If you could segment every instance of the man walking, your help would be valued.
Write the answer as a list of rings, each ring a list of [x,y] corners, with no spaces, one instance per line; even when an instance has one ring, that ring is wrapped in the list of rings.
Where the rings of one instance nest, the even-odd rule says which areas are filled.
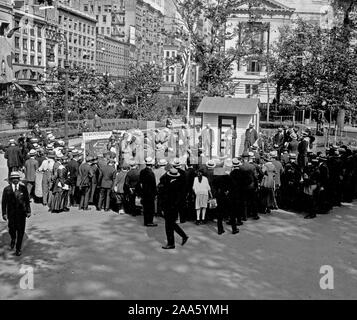
[[[160,196],[162,199],[164,211],[165,221],[165,227],[167,239],[167,244],[161,248],[166,249],[175,249],[175,243],[174,232],[176,231],[182,238],[182,246],[186,243],[189,237],[185,233],[180,226],[177,225],[176,221],[178,217],[178,210],[179,204],[181,197],[182,179],[180,179],[180,174],[177,169],[173,168],[160,179],[159,191],[160,189]]]
[[[20,257],[21,253],[22,242],[25,230],[26,222],[26,216],[28,219],[31,215],[31,212],[29,195],[25,186],[19,183],[20,181],[20,176],[19,172],[12,172],[10,175],[10,185],[6,187],[3,192],[2,199],[2,214],[4,221],[8,221],[9,232],[11,239],[10,247],[11,251],[16,245],[16,251],[15,255]]]
[[[35,150],[33,148],[29,153],[30,158],[26,161],[24,166],[25,170],[25,177],[27,190],[30,198],[32,197],[34,190],[36,178],[36,171],[39,167],[38,161],[35,158],[36,154],[37,154]]]

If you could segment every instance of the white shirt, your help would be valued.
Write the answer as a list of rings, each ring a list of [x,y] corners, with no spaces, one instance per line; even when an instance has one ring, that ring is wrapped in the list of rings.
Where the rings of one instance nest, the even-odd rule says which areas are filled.
[[[212,190],[211,189],[208,180],[205,176],[202,176],[202,180],[201,183],[199,182],[198,177],[195,177],[194,182],[193,189],[196,195],[199,194],[201,194],[208,195],[208,191]]]
[[[12,184],[12,188],[14,192],[17,190],[19,190],[19,185],[16,186],[15,184]]]
[[[55,162],[53,159],[47,159],[43,161],[39,169],[38,170],[42,172],[49,171],[53,172],[53,169]]]

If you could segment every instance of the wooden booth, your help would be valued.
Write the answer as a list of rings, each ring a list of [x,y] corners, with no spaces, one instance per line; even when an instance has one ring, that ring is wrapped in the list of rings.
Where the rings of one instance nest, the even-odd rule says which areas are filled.
[[[236,155],[241,155],[243,151],[244,147],[245,132],[251,122],[253,123],[258,133],[259,131],[259,99],[241,98],[205,97],[201,102],[196,112],[202,116],[202,129],[204,129],[208,123],[213,130],[214,134],[212,150],[212,156],[215,157],[225,155],[226,142],[225,133],[233,123],[237,133],[236,148],[235,146]]]

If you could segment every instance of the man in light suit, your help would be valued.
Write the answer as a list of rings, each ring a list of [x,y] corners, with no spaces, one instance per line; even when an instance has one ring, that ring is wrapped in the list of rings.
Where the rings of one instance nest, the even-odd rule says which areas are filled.
[[[207,124],[205,129],[203,129],[201,134],[202,140],[202,145],[205,155],[211,159],[212,157],[212,151],[214,140],[214,132],[210,124]]]
[[[4,188],[2,198],[2,216],[4,221],[8,221],[9,232],[11,239],[10,247],[11,251],[15,246],[16,242],[16,251],[15,256],[21,256],[21,250],[22,242],[25,230],[26,222],[26,216],[28,219],[31,215],[30,201],[28,192],[26,187],[22,184],[20,184],[20,172],[12,172],[10,175],[10,185]]]

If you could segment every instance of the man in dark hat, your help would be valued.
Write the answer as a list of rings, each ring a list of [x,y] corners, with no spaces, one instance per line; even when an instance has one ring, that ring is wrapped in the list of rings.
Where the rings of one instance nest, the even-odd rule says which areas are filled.
[[[162,200],[162,204],[164,209],[165,223],[165,227],[167,239],[167,244],[161,248],[166,249],[175,249],[175,241],[174,232],[177,232],[182,238],[182,246],[186,243],[189,237],[186,234],[176,222],[178,215],[178,209],[181,196],[182,180],[180,178],[180,174],[177,169],[171,168],[168,172],[161,177],[159,186],[159,190],[160,196]]]
[[[99,195],[98,183],[100,170],[99,169],[98,160],[98,156],[94,156],[90,164],[91,164],[92,177],[91,181],[90,196],[89,203],[92,204],[96,204],[98,203]]]
[[[281,154],[283,150],[284,146],[285,140],[283,129],[284,128],[278,128],[278,132],[274,135],[273,140],[274,149],[277,151],[277,159],[279,159],[280,161]]]
[[[153,219],[155,212],[155,198],[157,194],[156,180],[155,175],[152,168],[155,163],[154,159],[148,156],[145,160],[146,167],[140,172],[139,179],[140,193],[142,197],[143,210],[144,220],[144,226],[151,227],[155,227],[158,225],[153,223]]]
[[[28,192],[26,187],[22,184],[20,184],[20,176],[19,172],[12,172],[10,175],[10,185],[4,188],[2,198],[2,216],[4,221],[8,221],[9,232],[11,239],[10,247],[11,251],[15,246],[16,242],[16,256],[21,256],[21,250],[22,242],[25,230],[26,222],[26,216],[28,219],[31,215],[30,201]]]
[[[67,164],[67,168],[69,173],[69,188],[70,186],[69,195],[69,205],[73,207],[74,206],[79,203],[76,201],[79,199],[75,196],[79,193],[78,192],[76,188],[76,184],[78,176],[79,170],[79,164],[77,160],[78,155],[78,151],[79,150],[75,149],[70,152],[70,159]]]
[[[256,130],[254,128],[254,124],[250,122],[248,130],[247,128],[245,134],[244,147],[244,151],[249,151],[250,147],[254,145],[254,144],[258,139],[258,134]]]

